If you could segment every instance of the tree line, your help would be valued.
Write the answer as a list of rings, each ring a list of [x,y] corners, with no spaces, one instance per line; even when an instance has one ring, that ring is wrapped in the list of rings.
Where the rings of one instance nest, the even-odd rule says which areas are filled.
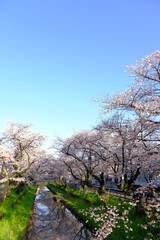
[[[110,178],[114,179],[115,185],[127,193],[133,192],[135,182],[140,175],[146,180],[147,184],[139,187],[141,191],[148,188],[153,187],[158,180],[160,175],[160,160],[159,156],[160,138],[160,51],[158,50],[139,61],[133,66],[128,66],[127,68],[134,80],[130,87],[123,92],[117,93],[112,96],[105,96],[100,102],[104,115],[103,119],[95,128],[82,131],[74,134],[70,138],[64,139],[57,138],[57,143],[59,155],[58,161],[59,165],[63,165],[65,170],[62,177],[70,176],[82,186],[84,190],[92,185],[91,179],[96,179],[100,185],[99,193],[105,192],[105,179]]]

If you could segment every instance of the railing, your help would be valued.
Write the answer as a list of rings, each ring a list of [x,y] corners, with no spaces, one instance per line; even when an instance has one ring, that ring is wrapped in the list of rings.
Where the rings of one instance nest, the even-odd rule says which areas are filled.
[[[137,200],[134,198],[132,197],[134,196],[128,195],[124,192],[122,192],[118,190],[107,189],[108,194],[111,194],[118,197],[122,198],[127,199],[134,202],[135,201]],[[158,193],[156,197],[149,197],[143,196],[142,199],[142,203],[151,204],[155,204],[159,202],[160,202],[160,194]]]

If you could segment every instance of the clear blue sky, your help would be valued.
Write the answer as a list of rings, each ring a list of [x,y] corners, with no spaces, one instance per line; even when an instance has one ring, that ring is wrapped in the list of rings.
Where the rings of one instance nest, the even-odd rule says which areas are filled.
[[[41,131],[52,138],[57,135],[66,137],[72,135],[73,131],[77,131],[94,126],[98,121],[98,106],[91,100],[95,97],[99,97],[108,92],[110,93],[123,90],[129,85],[128,73],[125,72],[127,64],[134,64],[137,59],[139,60],[146,55],[160,48],[160,0],[118,0],[114,1],[100,0],[29,0],[25,1],[21,0],[0,0],[0,131],[4,128],[5,121],[10,120],[14,120],[33,123],[35,129]]]

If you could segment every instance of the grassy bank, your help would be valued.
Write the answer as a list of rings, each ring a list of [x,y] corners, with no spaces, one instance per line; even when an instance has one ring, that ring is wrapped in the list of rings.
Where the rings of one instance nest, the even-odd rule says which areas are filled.
[[[160,239],[160,205],[155,206],[149,205],[144,208],[145,215],[137,215],[135,207],[135,203],[127,201],[123,199],[110,195],[106,195],[102,200],[97,193],[93,193],[89,192],[84,196],[82,190],[75,189],[69,187],[65,188],[59,185],[55,184],[49,184],[48,186],[51,191],[56,194],[61,196],[63,199],[63,201],[81,221],[87,224],[89,228],[93,230],[98,239],[104,239],[104,237],[109,237],[106,239],[113,240],[125,240],[127,239],[144,240],[150,239],[155,240]]]
[[[99,205],[103,206],[105,205],[104,201],[103,203],[97,193],[88,193],[84,198],[83,193],[83,191],[81,190],[75,189],[70,187],[64,188],[62,186],[55,184],[48,184],[48,188],[55,194],[59,195],[64,198],[63,199],[62,201],[74,214],[75,215],[85,224],[86,224],[89,229],[92,229],[99,226],[99,222],[96,223],[92,217],[91,219],[89,214],[86,214],[85,217],[81,211],[89,209],[90,206],[93,206],[94,208],[98,208]]]
[[[16,188],[12,189],[12,191],[9,197],[8,196],[0,206],[0,214],[2,218],[0,220],[0,240],[21,240],[27,227],[30,211],[30,210],[32,206],[35,193],[37,187],[35,186],[32,187],[27,185],[20,194],[16,194]]]

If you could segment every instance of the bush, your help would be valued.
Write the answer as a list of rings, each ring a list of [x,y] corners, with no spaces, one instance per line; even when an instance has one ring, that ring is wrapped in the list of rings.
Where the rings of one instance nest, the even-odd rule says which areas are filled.
[[[85,195],[84,199],[88,202],[89,202],[93,205],[98,205],[102,204],[102,202],[98,194],[97,193],[93,193],[89,192]]]

